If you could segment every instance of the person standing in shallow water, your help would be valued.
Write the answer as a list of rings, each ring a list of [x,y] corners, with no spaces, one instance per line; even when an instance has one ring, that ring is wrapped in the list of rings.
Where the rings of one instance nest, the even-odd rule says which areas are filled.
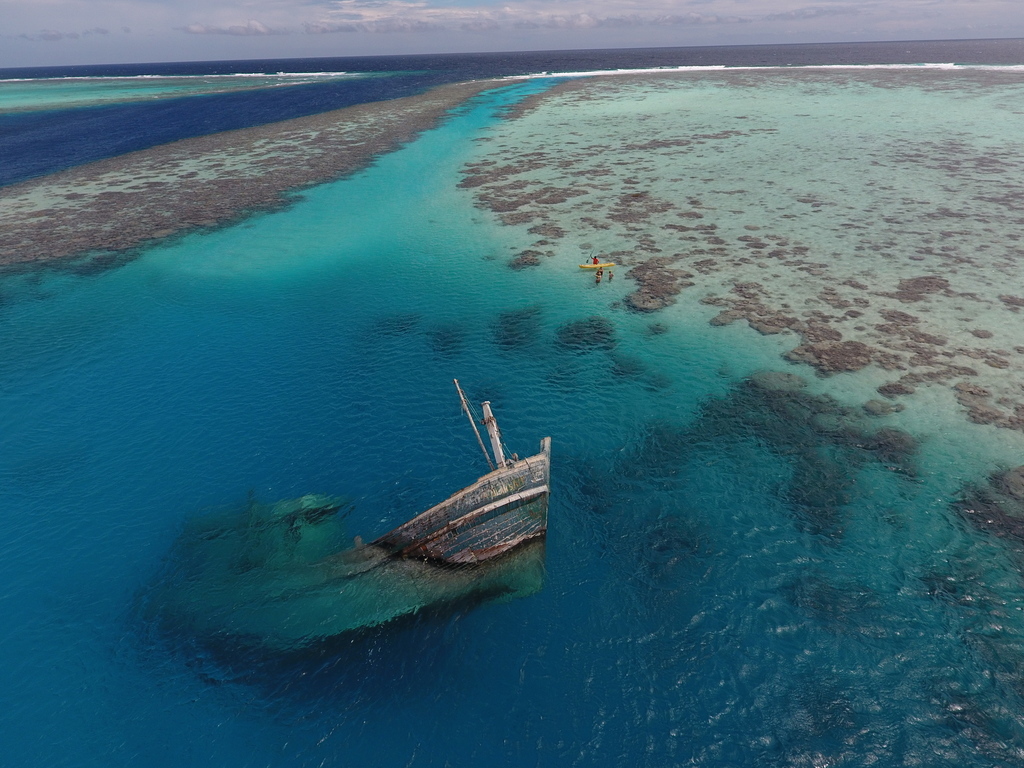
[[[601,281],[603,273],[603,269],[599,268],[596,273],[596,277],[595,281],[598,285]]]
[[[609,282],[613,279],[614,275],[614,273],[610,270],[609,269],[608,276],[608,280]]]

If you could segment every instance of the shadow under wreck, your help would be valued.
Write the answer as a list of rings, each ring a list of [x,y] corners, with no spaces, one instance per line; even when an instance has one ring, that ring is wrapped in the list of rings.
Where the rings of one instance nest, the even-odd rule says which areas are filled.
[[[373,628],[420,612],[442,610],[500,598],[508,599],[533,594],[542,587],[549,487],[550,438],[542,438],[540,452],[524,459],[505,455],[500,433],[488,402],[483,403],[484,420],[494,455],[493,463],[483,443],[467,400],[459,387],[461,400],[492,471],[437,505],[366,545],[357,536],[353,547],[341,548],[347,537],[342,522],[352,506],[335,497],[309,495],[268,505],[250,501],[246,508],[190,521],[174,546],[166,572],[145,597],[144,614],[166,631],[205,643],[223,643],[281,651],[299,650],[344,634]]]

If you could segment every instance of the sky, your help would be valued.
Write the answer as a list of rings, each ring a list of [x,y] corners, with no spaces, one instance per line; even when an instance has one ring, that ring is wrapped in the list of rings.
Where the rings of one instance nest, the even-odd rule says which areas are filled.
[[[0,0],[0,67],[141,62],[586,48],[1024,37],[1024,0]]]

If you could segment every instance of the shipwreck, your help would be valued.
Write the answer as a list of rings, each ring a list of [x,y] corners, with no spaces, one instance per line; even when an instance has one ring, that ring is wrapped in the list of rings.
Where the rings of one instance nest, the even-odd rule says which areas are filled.
[[[492,452],[484,445],[473,410],[456,380],[458,395],[491,470],[473,483],[371,542],[348,538],[344,523],[352,504],[334,496],[310,495],[266,505],[251,499],[246,507],[191,519],[173,547],[165,572],[145,597],[145,611],[165,629],[202,641],[219,641],[274,650],[295,650],[345,634],[368,630],[426,611],[444,611],[451,607],[529,595],[539,590],[543,584],[550,469],[550,437],[542,438],[539,452],[523,459],[507,452],[489,402],[482,403],[483,421]]]

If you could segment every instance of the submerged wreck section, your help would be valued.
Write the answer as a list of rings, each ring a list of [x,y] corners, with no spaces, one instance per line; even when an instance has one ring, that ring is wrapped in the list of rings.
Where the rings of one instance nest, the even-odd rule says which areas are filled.
[[[549,484],[550,437],[542,439],[540,453],[523,459],[505,457],[498,428],[488,403],[484,403],[484,422],[493,443],[495,469],[467,487],[367,545],[357,537],[352,545],[342,523],[352,505],[336,497],[309,495],[268,505],[251,501],[243,508],[191,520],[175,544],[165,573],[143,599],[143,613],[166,632],[205,645],[256,648],[272,652],[298,651],[347,633],[371,629],[414,614],[533,594],[542,587]]]
[[[143,615],[169,637],[205,647],[255,649],[270,653],[286,653],[311,648],[348,633],[364,631],[422,612],[442,612],[494,600],[530,595],[542,587],[544,572],[544,541],[540,538],[486,562],[454,567],[422,559],[401,557],[376,544],[337,547],[344,538],[343,507],[324,497],[307,496],[270,505],[257,504],[191,521],[173,548],[166,571],[144,598]],[[314,508],[316,516],[289,518],[289,510]]]

